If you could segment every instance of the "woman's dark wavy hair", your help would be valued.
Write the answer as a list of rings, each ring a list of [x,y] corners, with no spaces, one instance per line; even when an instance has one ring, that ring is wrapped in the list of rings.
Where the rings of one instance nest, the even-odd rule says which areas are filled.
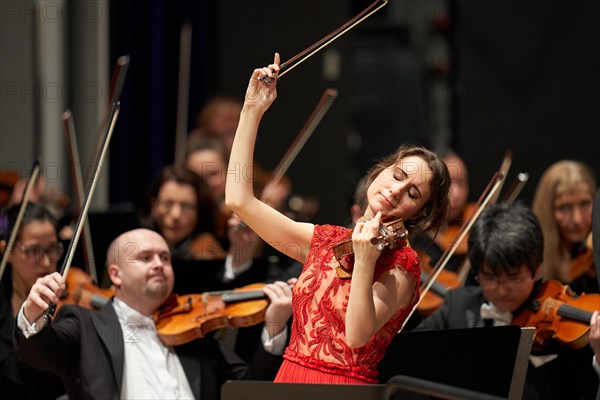
[[[193,234],[205,232],[215,234],[217,223],[217,206],[208,186],[203,179],[179,164],[174,164],[164,167],[151,185],[145,198],[144,204],[141,209],[140,226],[159,231],[158,225],[152,216],[151,210],[153,200],[157,200],[161,187],[168,182],[173,182],[184,185],[189,185],[193,187],[197,198],[197,209],[198,221]]]
[[[52,225],[57,236],[58,236],[58,221],[45,207],[32,203],[28,203],[23,215],[19,231],[15,239],[18,240],[24,227],[33,222],[48,222]],[[13,229],[14,229],[21,204],[16,204],[5,210],[0,217],[0,240],[8,240]]]
[[[411,235],[422,232],[432,230],[438,230],[447,219],[449,208],[449,203],[448,194],[450,186],[450,176],[447,166],[437,154],[421,146],[416,146],[404,145],[399,147],[397,151],[381,160],[370,169],[362,183],[361,191],[365,193],[370,185],[381,172],[387,168],[398,163],[401,159],[412,156],[418,157],[424,160],[432,172],[432,178],[430,182],[431,196],[427,203],[424,205],[421,213],[416,218],[404,221],[404,223]]]
[[[28,203],[25,209],[23,216],[15,241],[20,239],[24,227],[34,222],[49,222],[53,227],[57,241],[59,240],[58,236],[59,224],[57,219],[43,206],[32,203]],[[0,240],[8,241],[16,223],[21,204],[16,204],[3,211],[0,215]],[[5,278],[0,283],[0,293],[4,292],[4,295],[9,297],[12,292],[12,280],[5,276],[10,276],[12,267],[9,262],[4,273]]]

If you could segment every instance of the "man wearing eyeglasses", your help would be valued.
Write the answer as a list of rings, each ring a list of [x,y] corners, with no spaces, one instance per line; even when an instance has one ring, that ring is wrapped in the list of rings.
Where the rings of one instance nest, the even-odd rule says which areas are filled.
[[[508,325],[513,324],[513,318],[528,307],[536,297],[543,282],[535,280],[535,275],[543,257],[543,236],[538,220],[527,206],[517,203],[512,205],[496,204],[483,211],[469,232],[468,255],[472,270],[480,286],[469,286],[449,291],[441,308],[418,325],[414,330],[436,330]],[[528,369],[523,396],[524,399],[595,399],[598,384],[598,378],[592,366],[592,352],[589,346],[575,350],[552,340],[543,350],[532,352]],[[490,371],[493,370],[494,360],[490,360]]]

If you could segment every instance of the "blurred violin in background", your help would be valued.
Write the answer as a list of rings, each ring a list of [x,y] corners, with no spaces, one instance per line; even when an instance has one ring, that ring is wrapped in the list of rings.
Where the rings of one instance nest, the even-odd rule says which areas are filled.
[[[20,180],[20,176],[16,171],[12,170],[0,170],[0,209],[9,204],[9,200],[16,184]]]
[[[445,251],[455,243],[463,223],[469,219],[476,207],[476,203],[468,203],[465,207],[460,218],[452,221],[442,230],[440,230],[433,240],[439,246],[442,251]],[[465,255],[468,250],[468,234],[458,246],[454,252],[455,255]]]
[[[421,316],[428,316],[437,310],[444,302],[445,295],[448,290],[458,288],[462,286],[458,273],[444,269],[441,271],[436,280],[432,285],[429,291],[424,294],[417,306],[417,310]],[[420,279],[422,285],[429,279],[429,276],[433,269],[431,265],[431,259],[428,255],[421,251],[417,250],[421,264],[421,272]]]
[[[576,280],[584,274],[593,277],[595,280],[596,272],[594,267],[593,246],[593,239],[591,231],[584,243],[583,249],[573,260],[571,264],[570,271],[570,276],[572,281]]]
[[[66,288],[57,305],[57,309],[66,304],[77,305],[92,310],[97,310],[108,303],[110,299],[115,293],[114,289],[102,289],[97,287],[94,283],[92,277],[81,269],[71,266],[65,280]]]
[[[216,238],[216,237],[211,234],[206,232],[202,232],[195,237],[187,249],[186,253],[188,257],[199,260],[206,260],[225,259],[227,252],[222,247]]]

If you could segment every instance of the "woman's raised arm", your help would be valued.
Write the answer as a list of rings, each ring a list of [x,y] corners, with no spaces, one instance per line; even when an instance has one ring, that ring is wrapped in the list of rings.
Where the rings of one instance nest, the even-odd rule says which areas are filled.
[[[259,125],[263,115],[277,97],[276,85],[280,59],[279,54],[275,53],[273,64],[253,71],[248,86],[245,99],[230,156],[226,185],[226,205],[265,241],[283,253],[303,263],[307,255],[314,226],[307,223],[300,223],[293,220],[256,198],[253,187],[253,154]],[[265,76],[269,77],[270,82],[260,79]]]

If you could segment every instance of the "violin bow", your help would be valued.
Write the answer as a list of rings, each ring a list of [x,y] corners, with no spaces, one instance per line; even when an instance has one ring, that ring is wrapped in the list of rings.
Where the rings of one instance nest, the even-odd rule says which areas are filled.
[[[187,129],[189,89],[191,56],[192,28],[190,21],[185,21],[181,27],[180,38],[179,76],[178,89],[177,110],[177,114],[175,136],[175,159],[177,163],[185,163],[185,156]]]
[[[32,167],[32,173],[26,186],[18,213],[7,244],[0,264],[0,282],[1,280],[8,261],[8,258],[12,250],[23,219],[24,215],[26,209],[34,186],[37,181],[40,171],[40,160],[35,160]]]
[[[338,93],[336,89],[329,88],[324,91],[317,105],[292,143],[274,170],[271,178],[264,186],[260,197],[261,201],[265,201],[266,197],[265,188],[270,185],[276,185],[283,177],[292,163],[329,109],[337,97]],[[239,228],[247,227],[245,223],[241,220]]]
[[[337,89],[327,88],[324,92],[315,108],[294,140],[276,167],[273,172],[271,181],[267,184],[277,184],[283,177],[292,163],[325,115],[337,97],[338,93]]]
[[[129,65],[130,59],[129,55],[122,55],[116,60],[111,79],[108,107],[106,113],[100,124],[97,136],[96,155],[100,154],[100,150],[103,145],[104,135],[101,133],[107,128],[107,121],[110,129],[111,118],[113,118],[111,104],[119,103]],[[83,177],[81,173],[81,166],[76,138],[72,112],[68,109],[63,115],[63,120],[69,153],[73,165],[72,172],[74,178],[75,194],[77,199],[80,216],[82,211],[84,195],[84,184]],[[98,283],[96,270],[95,258],[93,252],[90,228],[86,218],[83,224],[83,251],[85,260],[87,263],[87,271],[90,275],[95,283]],[[69,268],[63,276],[65,279]]]
[[[74,253],[87,217],[88,212],[95,189],[100,176],[100,172],[105,159],[108,148],[120,110],[120,101],[119,101],[122,85],[122,81],[117,87],[116,94],[111,109],[105,134],[102,138],[99,151],[96,156],[96,160],[93,165],[92,175],[88,185],[84,200],[83,200],[73,237],[67,250],[60,272],[64,280],[67,277]],[[51,319],[56,311],[56,304],[51,302],[43,318],[47,321]],[[118,59],[125,59],[128,66],[129,56],[123,56]]]
[[[529,179],[529,174],[526,172],[520,172],[512,183],[504,197],[503,202],[507,204],[512,204],[516,199]]]
[[[71,164],[71,170],[74,182],[74,191],[77,202],[78,213],[81,212],[84,195],[84,187],[80,161],[73,117],[72,112],[68,110],[63,113],[63,120],[69,157]],[[97,274],[90,229],[88,220],[83,225],[82,247],[87,271],[90,275],[97,285]]]
[[[497,203],[501,190],[512,163],[513,153],[512,149],[508,149],[505,153],[499,171],[503,178],[498,188],[492,196],[488,204],[493,204]],[[458,274],[459,280],[462,286],[467,279],[471,266],[468,257],[466,257],[459,267]]]
[[[426,293],[430,290],[437,278],[467,234],[481,213],[496,194],[506,177],[498,170],[493,176],[491,180],[477,202],[475,211],[471,215],[463,224],[452,246],[448,247],[433,268],[421,289],[420,297],[408,316],[405,320],[403,325],[399,332],[403,329],[405,325],[417,308]]]
[[[499,171],[499,173],[506,177],[509,171],[512,164],[513,155],[513,151],[511,149],[507,149],[505,152]],[[490,201],[490,204],[495,204],[498,199],[504,183],[504,178],[502,182]]]
[[[376,0],[361,12],[333,32],[328,35],[288,60],[280,64],[278,79],[283,76],[306,60],[362,22],[387,4],[389,0]],[[272,79],[265,76],[260,79],[268,83],[272,83]]]
[[[114,67],[112,76],[108,102],[105,114],[98,128],[97,136],[97,141],[93,155],[90,159],[93,159],[95,155],[97,155],[102,144],[103,138],[103,134],[106,130],[107,122],[111,116],[111,108],[114,103],[120,101],[120,98],[129,66],[130,60],[129,54],[118,57]]]

